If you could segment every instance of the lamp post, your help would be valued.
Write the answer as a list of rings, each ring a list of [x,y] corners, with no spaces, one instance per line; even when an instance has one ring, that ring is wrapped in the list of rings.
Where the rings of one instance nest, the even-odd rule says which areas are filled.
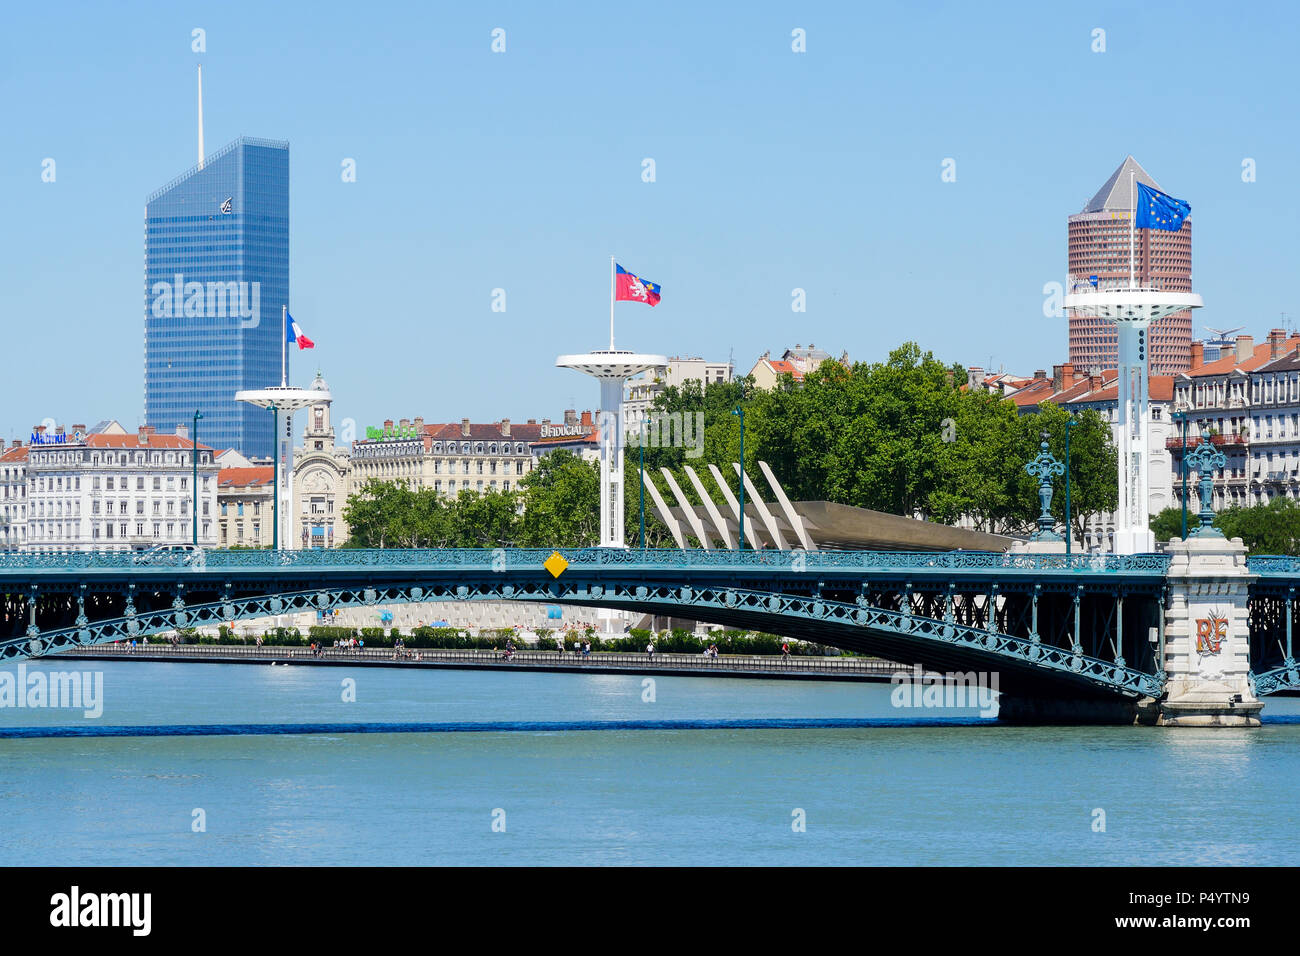
[[[640,421],[639,478],[640,504],[640,547],[643,551],[645,547],[645,493],[644,470],[645,428],[645,418],[643,414]]]
[[[1181,526],[1181,540],[1187,540],[1188,479],[1187,424],[1187,411],[1173,413],[1173,417],[1181,422],[1180,470],[1182,477]]]
[[[1069,414],[1066,424],[1065,445],[1065,487],[1066,509],[1065,531],[1066,537],[1066,553],[1068,558],[1071,554],[1072,530],[1071,531],[1072,511],[1070,461],[1070,446],[1071,432],[1077,421],[1073,414]]]
[[[278,488],[280,449],[280,442],[278,432],[278,406],[274,403],[269,406],[273,412],[273,432],[274,436],[273,469],[273,551],[278,551],[278,538],[280,525],[279,512],[279,495]]]
[[[738,549],[743,551],[744,543],[745,499],[744,468],[744,434],[745,430],[743,406],[737,406],[731,413],[738,416],[740,421],[740,466],[741,476],[739,484],[739,494]]]
[[[1200,526],[1192,532],[1193,536],[1210,537],[1223,537],[1222,532],[1213,526],[1215,514],[1212,504],[1214,470],[1226,467],[1226,456],[1214,448],[1208,429],[1203,429],[1200,442],[1190,457],[1189,466],[1195,468],[1199,474],[1199,490],[1201,507],[1199,512]]]
[[[1048,433],[1044,430],[1041,434],[1040,454],[1024,466],[1024,471],[1039,481],[1038,495],[1041,509],[1037,522],[1037,531],[1031,536],[1034,541],[1059,541],[1053,529],[1054,521],[1050,513],[1050,505],[1053,494],[1052,479],[1064,473],[1066,467],[1049,452]]]
[[[199,496],[197,465],[198,461],[197,434],[198,421],[204,417],[200,411],[196,410],[193,417],[192,442],[193,486],[193,535],[192,542],[194,546],[198,547],[198,518]]]

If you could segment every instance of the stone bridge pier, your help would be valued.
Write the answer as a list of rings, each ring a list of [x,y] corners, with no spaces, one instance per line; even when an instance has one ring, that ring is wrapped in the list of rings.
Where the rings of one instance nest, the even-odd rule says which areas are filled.
[[[1202,533],[1170,541],[1163,654],[1166,694],[1159,704],[1158,723],[1167,726],[1259,727],[1263,704],[1255,695],[1251,679],[1249,601],[1251,583],[1256,579],[1247,566],[1246,550],[1240,538],[1228,540],[1217,534]]]
[[[1256,695],[1252,677],[1250,604],[1251,586],[1259,576],[1249,569],[1246,548],[1240,538],[1228,540],[1207,523],[1184,540],[1173,538],[1165,550],[1171,560],[1166,573],[1162,628],[1150,627],[1150,639],[1164,692],[1159,698],[1141,697],[1070,698],[1002,695],[998,718],[1009,723],[1112,724],[1133,723],[1174,727],[1259,727],[1263,703]],[[1020,547],[1022,551],[1043,554],[1064,553],[1063,542],[1039,540]]]

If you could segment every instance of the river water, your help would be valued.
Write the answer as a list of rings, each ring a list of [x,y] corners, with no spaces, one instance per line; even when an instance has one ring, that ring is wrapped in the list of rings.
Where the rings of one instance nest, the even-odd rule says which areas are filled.
[[[102,674],[102,715],[91,719],[72,709],[0,709],[0,736],[20,729],[150,727],[156,736],[0,738],[0,865],[480,864],[974,864],[1297,864],[1298,809],[1291,795],[1300,783],[1300,700],[1273,698],[1260,730],[1003,727],[970,709],[897,709],[888,684],[658,677],[650,689],[637,676],[49,660],[27,668]],[[453,725],[437,732],[189,735],[177,729],[188,725],[411,724]],[[710,722],[851,719],[862,726],[739,729]],[[593,721],[696,722],[692,729],[564,729]],[[558,729],[462,732],[480,722],[540,722]]]

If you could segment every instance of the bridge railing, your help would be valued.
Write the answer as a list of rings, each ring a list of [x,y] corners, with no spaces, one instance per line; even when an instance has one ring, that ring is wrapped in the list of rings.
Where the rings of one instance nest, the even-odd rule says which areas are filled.
[[[714,659],[702,654],[655,653],[595,652],[588,656],[572,651],[520,650],[507,660],[501,650],[449,649],[410,649],[399,657],[392,648],[371,648],[357,649],[325,647],[317,654],[307,647],[185,644],[141,644],[134,649],[126,642],[65,650],[59,656],[75,657],[116,658],[161,657],[175,659],[280,661],[306,663],[322,660],[340,663],[368,663],[455,664],[578,667],[688,668],[692,670],[798,672],[887,677],[906,668],[895,663],[874,658],[795,655],[788,658],[756,655],[722,655]]]
[[[1260,555],[1248,557],[1248,568],[1251,573],[1268,576],[1300,577],[1300,557],[1281,555]]]
[[[1041,554],[968,551],[928,552],[762,550],[698,550],[610,548],[505,548],[501,549],[320,549],[289,551],[215,549],[156,553],[121,551],[76,551],[29,553],[0,553],[0,571],[146,570],[172,568],[200,571],[211,569],[304,569],[415,568],[489,570],[540,568],[557,549],[572,568],[610,568],[754,570],[970,571],[981,570],[1114,574],[1119,573],[1164,574],[1170,560],[1165,554]]]

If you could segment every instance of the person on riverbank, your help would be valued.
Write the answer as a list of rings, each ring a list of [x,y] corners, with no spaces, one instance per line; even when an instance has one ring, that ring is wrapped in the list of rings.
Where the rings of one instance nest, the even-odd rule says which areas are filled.
[[[584,659],[589,657],[591,652],[591,643],[589,639],[583,643],[583,649],[582,654]]]
[[[653,659],[655,649],[653,641],[649,641],[646,647],[647,654],[649,659]]]
[[[788,642],[783,642],[782,649],[782,660],[788,660],[790,656],[790,650]]]

